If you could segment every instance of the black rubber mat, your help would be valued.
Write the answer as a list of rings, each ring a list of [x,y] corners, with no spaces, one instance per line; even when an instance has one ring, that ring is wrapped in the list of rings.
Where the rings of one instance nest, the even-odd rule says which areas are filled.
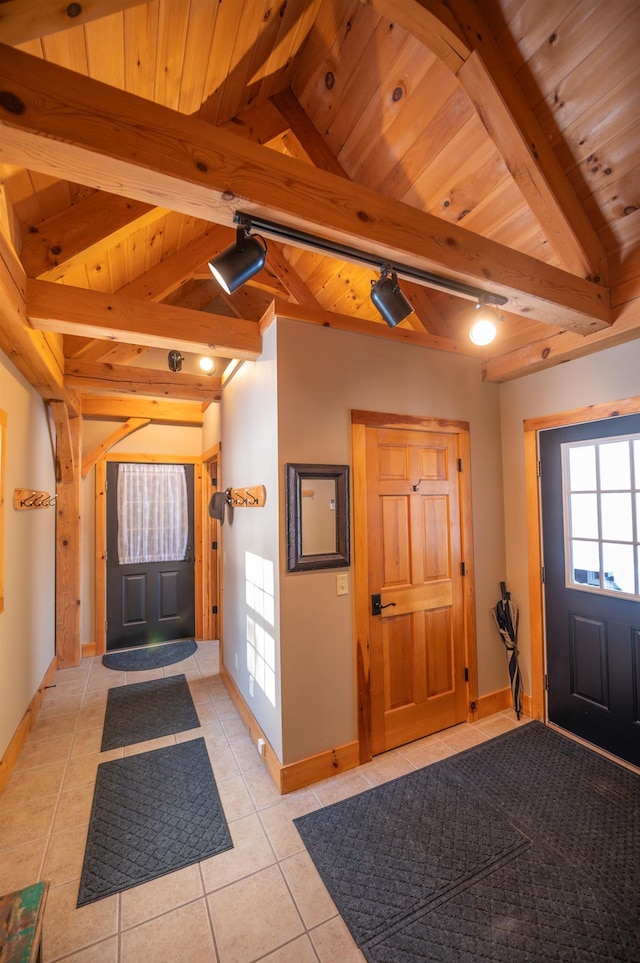
[[[180,744],[103,763],[98,768],[91,816],[77,903],[79,907],[203,860],[231,848],[232,843],[203,737]]]
[[[102,738],[101,751],[126,746],[199,727],[200,723],[185,676],[180,675],[110,688],[107,697],[107,706]]]
[[[640,776],[540,724],[530,723],[480,746],[295,820],[303,841],[358,946],[370,963],[415,963],[431,960],[462,963],[529,963],[640,960]]]
[[[182,640],[180,641],[141,647],[136,649],[107,653],[102,658],[102,663],[109,668],[121,671],[139,671],[161,667],[178,662],[190,657],[197,649],[197,643],[193,640]]]

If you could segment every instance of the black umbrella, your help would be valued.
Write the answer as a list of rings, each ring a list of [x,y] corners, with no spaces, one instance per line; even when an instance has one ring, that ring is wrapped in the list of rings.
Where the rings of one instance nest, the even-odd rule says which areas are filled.
[[[514,709],[518,719],[520,718],[521,704],[521,699],[523,691],[523,684],[518,661],[517,637],[518,623],[518,608],[512,600],[510,594],[506,589],[506,583],[500,582],[502,596],[492,613],[497,625],[499,632],[508,654],[508,664]]]

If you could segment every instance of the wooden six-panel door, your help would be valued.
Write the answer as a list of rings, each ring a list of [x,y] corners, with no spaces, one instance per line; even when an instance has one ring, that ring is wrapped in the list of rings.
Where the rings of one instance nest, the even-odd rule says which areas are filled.
[[[371,744],[373,755],[454,725],[466,719],[464,604],[457,434],[390,428],[366,427],[366,470],[369,591],[372,601],[369,621],[371,698]],[[380,597],[379,615],[376,596]]]

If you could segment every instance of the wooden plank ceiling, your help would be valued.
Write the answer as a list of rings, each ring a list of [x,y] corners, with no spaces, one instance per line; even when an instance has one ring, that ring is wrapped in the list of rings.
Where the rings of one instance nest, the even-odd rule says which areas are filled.
[[[277,314],[476,357],[484,379],[501,382],[640,335],[640,121],[640,8],[636,0],[473,0],[280,0],[101,0],[64,7],[48,0],[4,0],[0,5],[0,224],[24,268],[27,322],[49,346],[61,345],[62,390],[143,395],[203,402],[219,400],[226,376],[238,361],[259,355],[261,323]],[[376,268],[269,238],[266,268],[229,297],[212,278],[206,261],[234,241],[237,209],[364,250],[382,263],[411,265],[507,297],[495,343],[482,349],[468,338],[474,301],[438,287],[400,280],[414,312],[393,331],[383,322],[369,297]],[[194,361],[201,352],[215,358],[213,375],[200,375]],[[185,354],[181,373],[168,372],[167,350]]]

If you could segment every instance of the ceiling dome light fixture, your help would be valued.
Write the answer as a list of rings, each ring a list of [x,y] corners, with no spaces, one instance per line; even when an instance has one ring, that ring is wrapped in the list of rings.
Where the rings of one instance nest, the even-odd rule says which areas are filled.
[[[384,264],[381,269],[381,275],[379,279],[371,282],[371,299],[383,318],[392,329],[412,313],[413,309],[411,305],[400,289],[396,273],[390,265]]]
[[[475,344],[479,346],[486,346],[493,342],[496,336],[497,330],[496,323],[499,319],[497,306],[489,306],[485,299],[480,299],[474,310],[475,314],[472,326],[470,332],[470,340]]]
[[[249,230],[246,224],[240,224],[237,230],[235,243],[208,262],[208,266],[216,280],[227,294],[231,294],[250,279],[262,269],[265,263],[267,251],[267,245],[263,238],[257,235],[249,235]]]
[[[211,373],[213,370],[215,365],[214,360],[208,356],[204,356],[199,359],[199,366],[202,371],[206,373]]]

